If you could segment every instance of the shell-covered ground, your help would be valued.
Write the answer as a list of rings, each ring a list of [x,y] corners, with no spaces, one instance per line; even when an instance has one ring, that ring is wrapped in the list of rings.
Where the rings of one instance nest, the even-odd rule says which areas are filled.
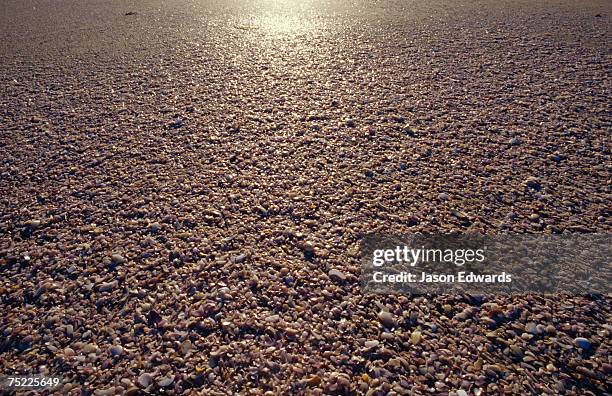
[[[604,394],[611,388],[610,296],[536,295],[502,296],[429,295],[417,296],[364,295],[359,286],[358,242],[369,232],[610,233],[610,90],[612,2],[606,1],[253,1],[96,1],[4,0],[0,6],[0,374],[41,373],[63,377],[56,394],[360,394],[377,395]]]

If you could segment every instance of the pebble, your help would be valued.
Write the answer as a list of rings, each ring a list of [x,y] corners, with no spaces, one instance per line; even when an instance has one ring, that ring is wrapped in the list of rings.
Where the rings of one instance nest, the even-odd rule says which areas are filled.
[[[144,373],[139,376],[137,381],[139,385],[146,388],[147,387],[153,382],[153,378],[151,374],[147,373]]]
[[[181,128],[184,124],[182,118],[178,117],[167,126],[172,129],[176,129]]]
[[[271,315],[267,317],[266,316],[266,321],[271,323],[275,323],[279,321],[280,320],[280,316],[278,315]]]
[[[116,280],[114,281],[100,284],[99,291],[102,292],[106,292],[111,290],[117,287],[118,285],[118,281]]]
[[[302,244],[302,249],[304,253],[311,256],[315,254],[315,247],[313,243],[311,242],[306,242]]]
[[[409,137],[415,137],[416,135],[416,130],[408,126],[403,129],[404,134]]]
[[[163,388],[168,387],[172,385],[174,381],[174,377],[163,377],[159,379],[158,378],[157,383],[158,385]]]
[[[93,344],[86,344],[82,347],[82,351],[87,354],[94,353],[95,353],[99,350],[98,349],[97,345]]]
[[[161,227],[160,223],[156,222],[153,223],[149,225],[149,230],[150,228],[151,233],[157,233],[161,228]]]
[[[386,327],[388,328],[392,328],[396,326],[396,321],[393,316],[392,314],[387,311],[383,310],[379,312],[378,317],[379,321]]]
[[[364,346],[367,348],[374,348],[378,346],[379,345],[379,341],[375,340],[369,340],[364,343]]]
[[[135,387],[131,387],[126,391],[125,396],[138,396],[141,392],[141,390],[139,388]]]
[[[115,345],[110,348],[110,352],[111,356],[115,356],[117,357],[122,355],[123,353],[123,347],[119,345]]]
[[[578,337],[574,339],[574,344],[580,348],[587,350],[591,348],[592,344],[591,343],[588,339],[582,337]]]
[[[118,254],[113,254],[111,257],[111,259],[112,263],[117,264],[123,264],[127,261],[122,255]]]
[[[333,269],[328,272],[328,276],[333,280],[344,281],[347,279],[347,275],[344,273],[336,269]]]
[[[114,395],[116,391],[115,388],[116,387],[108,387],[110,388],[102,389],[98,389],[94,391],[94,395],[99,396],[109,396]]]
[[[533,322],[530,322],[525,325],[525,331],[531,334],[539,334],[538,327],[537,329],[537,324]]]
[[[180,348],[182,353],[185,354],[186,354],[191,351],[192,347],[192,344],[190,340],[186,340],[182,342]]]
[[[453,317],[460,321],[464,321],[472,317],[474,313],[474,311],[471,307],[468,307]]]
[[[307,379],[306,384],[311,387],[318,386],[322,381],[321,377],[317,376],[319,375],[314,375]]]
[[[524,184],[527,188],[536,190],[540,190],[541,188],[540,180],[537,178],[532,176],[525,179]]]

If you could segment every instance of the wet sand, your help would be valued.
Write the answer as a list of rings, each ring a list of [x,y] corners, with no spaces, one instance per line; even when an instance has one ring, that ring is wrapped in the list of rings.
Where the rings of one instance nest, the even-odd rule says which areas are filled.
[[[610,1],[545,1],[541,2],[471,1],[296,2],[28,1],[8,1],[0,7],[0,373],[48,373],[64,377],[61,393],[82,394],[316,394],[601,394],[610,388],[610,296],[404,296],[364,295],[359,288],[358,242],[369,232],[610,233]]]

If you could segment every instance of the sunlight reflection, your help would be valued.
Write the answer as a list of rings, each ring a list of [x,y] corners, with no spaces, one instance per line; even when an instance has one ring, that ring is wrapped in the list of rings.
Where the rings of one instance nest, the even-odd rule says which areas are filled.
[[[323,2],[314,0],[308,1],[284,0],[257,0],[247,4],[245,11],[248,10],[241,19],[237,21],[236,28],[245,31],[255,31],[269,38],[295,38],[295,36],[308,35],[313,34],[317,35],[322,33],[324,26],[321,10]]]
[[[247,17],[240,21],[236,27],[242,30],[250,30],[257,31],[264,34],[269,34],[275,36],[300,35],[310,33],[314,33],[322,24],[313,19],[304,18],[302,15],[289,14],[285,13],[280,14],[276,13],[268,13],[270,14],[259,15]]]

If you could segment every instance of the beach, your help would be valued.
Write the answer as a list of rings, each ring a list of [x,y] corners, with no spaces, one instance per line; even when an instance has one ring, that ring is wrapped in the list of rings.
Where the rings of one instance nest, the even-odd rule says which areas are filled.
[[[360,288],[359,242],[369,233],[585,234],[610,232],[611,28],[612,3],[608,1],[266,1],[92,1],[6,0],[0,9],[0,374],[36,374],[61,377],[61,384],[47,394],[137,395],[142,394],[211,395],[342,394],[387,395],[604,394],[610,390],[610,295],[556,295],[367,294]]]

